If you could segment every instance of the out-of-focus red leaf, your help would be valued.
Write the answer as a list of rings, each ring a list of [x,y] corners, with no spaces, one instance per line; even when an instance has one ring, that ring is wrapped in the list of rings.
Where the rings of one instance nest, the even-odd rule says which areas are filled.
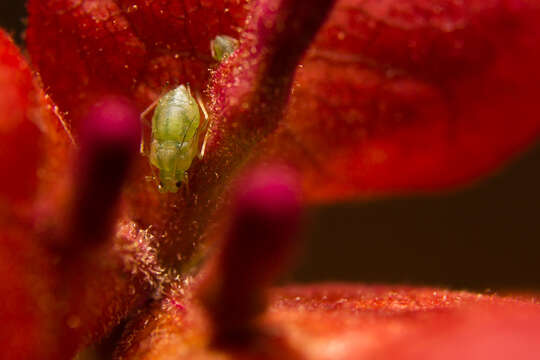
[[[37,92],[34,87],[31,71],[11,39],[4,33],[0,31],[0,88],[2,92],[0,99],[0,108],[2,112],[0,124],[0,173],[0,214],[4,213],[16,203],[22,201],[27,202],[32,199],[36,192],[37,184],[37,168],[41,158],[39,142],[40,133],[36,123],[34,113],[37,109]]]
[[[215,62],[211,57],[209,44],[211,39],[219,34],[237,35],[242,22],[246,0],[198,1],[175,0],[171,1],[106,0],[73,1],[69,0],[29,0],[29,24],[27,35],[28,48],[33,62],[39,71],[53,99],[67,115],[66,119],[76,124],[94,101],[107,93],[123,94],[138,100],[141,110],[172,85],[189,82],[195,90],[200,90],[208,75],[208,67]]]
[[[2,114],[0,121],[0,173],[4,174],[0,177],[0,215],[7,220],[7,213],[27,216],[36,199],[48,197],[51,202],[53,190],[62,170],[66,168],[66,162],[71,144],[68,133],[61,120],[56,113],[56,108],[49,98],[41,89],[39,81],[35,79],[29,66],[9,37],[4,32],[0,32],[0,88],[2,95],[0,99],[0,107]]]
[[[271,290],[271,304],[260,320],[261,325],[269,331],[251,347],[223,349],[208,347],[208,322],[196,305],[181,295],[171,295],[160,304],[156,304],[150,313],[137,318],[129,327],[134,333],[129,332],[117,354],[118,359],[134,360],[174,358],[180,356],[192,359],[361,359],[401,359],[403,354],[422,354],[422,359],[429,359],[431,354],[443,354],[436,348],[439,340],[451,354],[463,355],[462,359],[499,359],[502,354],[509,355],[518,337],[522,347],[519,352],[523,359],[534,359],[539,349],[535,340],[540,330],[540,310],[537,305],[498,297],[428,288],[411,288],[325,284],[310,286],[293,286]],[[500,353],[494,353],[490,346],[495,342]],[[506,336],[514,330],[519,336]],[[448,359],[453,357],[434,357],[438,359]],[[426,346],[425,337],[430,339]]]
[[[2,294],[0,314],[3,324],[0,330],[0,346],[5,350],[3,359],[71,359],[80,346],[100,337],[125,317],[128,311],[145,300],[151,287],[157,286],[157,278],[162,272],[146,239],[131,235],[129,223],[123,224],[114,241],[101,248],[86,248],[81,254],[71,254],[68,259],[49,243],[50,238],[56,235],[54,228],[67,225],[58,223],[62,215],[57,213],[70,195],[72,154],[75,149],[54,104],[42,90],[39,82],[18,49],[4,32],[0,32],[0,151],[0,275],[0,290]]]
[[[288,162],[303,171],[306,196],[311,200],[331,200],[337,198],[385,193],[437,190],[463,184],[491,172],[534,141],[540,131],[540,106],[535,96],[540,92],[540,49],[540,5],[530,1],[491,1],[475,0],[462,2],[414,0],[401,1],[341,0],[305,58],[296,76],[292,99],[285,122],[263,151]]]
[[[40,90],[27,63],[8,35],[0,30],[0,171],[0,253],[0,290],[3,294],[0,309],[0,316],[3,324],[0,330],[0,346],[6,350],[4,356],[7,359],[49,358],[54,353],[52,333],[57,330],[54,318],[56,314],[50,291],[54,282],[50,259],[36,242],[32,229],[35,200],[42,192],[43,182],[47,183],[51,176],[50,170],[56,168],[55,164],[47,160],[47,155],[54,153],[60,156],[66,151],[62,140],[65,133],[57,128],[57,119],[52,112],[44,95]]]

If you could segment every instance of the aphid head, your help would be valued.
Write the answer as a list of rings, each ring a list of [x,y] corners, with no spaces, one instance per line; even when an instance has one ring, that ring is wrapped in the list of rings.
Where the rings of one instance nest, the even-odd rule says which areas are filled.
[[[182,184],[181,180],[184,176],[178,176],[178,174],[170,174],[164,171],[160,171],[159,178],[159,184],[158,188],[160,192],[165,193],[169,192],[174,193],[178,192],[178,190]]]

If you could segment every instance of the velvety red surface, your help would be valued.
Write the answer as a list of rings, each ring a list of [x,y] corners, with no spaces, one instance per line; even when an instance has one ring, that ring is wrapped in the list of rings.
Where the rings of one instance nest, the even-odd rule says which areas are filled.
[[[248,347],[217,349],[208,347],[209,325],[199,307],[178,293],[170,295],[161,303],[132,323],[133,327],[117,352],[117,359],[169,359],[179,355],[187,359],[396,359],[504,359],[518,354],[521,359],[535,359],[539,350],[536,340],[540,334],[540,310],[537,305],[508,298],[464,292],[456,292],[433,288],[417,288],[336,284],[323,284],[311,286],[292,286],[270,290],[270,305],[259,321],[265,332]]]

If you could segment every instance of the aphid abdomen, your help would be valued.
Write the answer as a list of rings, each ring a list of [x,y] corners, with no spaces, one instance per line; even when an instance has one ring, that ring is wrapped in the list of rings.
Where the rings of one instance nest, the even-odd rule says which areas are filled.
[[[200,121],[200,117],[198,105],[185,86],[182,85],[164,95],[157,106],[152,121],[152,138],[161,141],[172,140],[181,143],[191,141],[195,135]]]

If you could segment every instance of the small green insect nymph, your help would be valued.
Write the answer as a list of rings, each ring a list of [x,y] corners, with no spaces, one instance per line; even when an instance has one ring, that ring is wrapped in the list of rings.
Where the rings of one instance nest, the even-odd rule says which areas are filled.
[[[190,167],[193,160],[199,153],[200,120],[200,113],[198,101],[192,96],[189,86],[181,85],[162,96],[141,115],[142,120],[155,105],[155,110],[152,118],[150,151],[148,155],[151,164],[159,170],[159,191],[176,193],[179,187],[187,178],[186,172]],[[206,122],[207,116],[202,103],[200,103]],[[141,144],[141,152],[144,153],[144,140]]]
[[[216,60],[220,62],[227,58],[227,57],[237,49],[238,45],[238,40],[226,35],[217,35],[211,42],[210,46],[212,57]]]

